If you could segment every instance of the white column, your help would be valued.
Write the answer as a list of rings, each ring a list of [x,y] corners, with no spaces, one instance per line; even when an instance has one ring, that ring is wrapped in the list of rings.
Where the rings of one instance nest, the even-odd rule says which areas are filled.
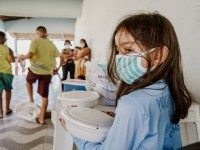
[[[17,45],[17,38],[14,38],[14,52],[15,56],[18,56]],[[18,58],[16,58],[15,61],[15,75],[18,75],[19,66],[18,65]]]

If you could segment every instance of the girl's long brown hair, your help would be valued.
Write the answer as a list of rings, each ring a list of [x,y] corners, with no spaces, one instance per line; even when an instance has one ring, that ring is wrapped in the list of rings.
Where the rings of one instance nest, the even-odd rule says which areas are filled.
[[[149,55],[147,55],[148,67],[147,73],[134,82],[130,85],[126,84],[125,82],[121,81],[117,92],[117,101],[124,95],[126,95],[138,89],[144,88],[161,79],[164,79],[168,85],[175,104],[175,111],[174,115],[172,119],[172,123],[178,123],[181,118],[185,118],[187,116],[189,107],[190,107],[192,100],[191,96],[185,85],[184,80],[181,62],[181,56],[180,49],[177,37],[174,29],[172,25],[168,19],[161,15],[156,12],[152,13],[145,13],[135,14],[127,17],[119,23],[115,30],[111,39],[111,50],[109,55],[109,59],[107,71],[108,71],[108,75],[112,82],[117,85],[117,81],[121,79],[116,71],[116,62],[115,57],[118,52],[116,49],[115,40],[115,36],[119,30],[123,30],[132,36],[136,41],[140,41],[145,48],[148,49],[159,47],[162,52],[163,45],[169,49],[168,55],[164,62],[159,65],[152,71],[150,71],[152,66],[152,61]]]

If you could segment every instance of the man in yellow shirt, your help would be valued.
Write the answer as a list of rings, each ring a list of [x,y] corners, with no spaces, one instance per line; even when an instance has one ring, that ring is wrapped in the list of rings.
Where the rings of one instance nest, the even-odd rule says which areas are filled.
[[[3,90],[7,91],[6,92],[6,115],[12,113],[12,109],[11,111],[10,107],[11,93],[13,77],[12,73],[12,69],[11,62],[14,62],[15,60],[13,55],[13,51],[8,47],[5,45],[4,44],[6,40],[5,35],[5,33],[0,31],[0,118],[3,118],[3,114],[2,103],[3,99],[2,98]]]
[[[44,124],[45,116],[48,103],[48,99],[49,85],[51,81],[51,75],[54,68],[55,70],[56,65],[56,61],[55,59],[56,57],[60,57],[61,62],[60,66],[61,65],[63,60],[60,53],[54,44],[48,39],[47,38],[47,31],[45,27],[41,26],[40,26],[36,29],[36,33],[38,37],[32,41],[30,45],[29,52],[25,55],[20,57],[21,61],[25,59],[30,59],[30,65],[31,63],[27,77],[27,81],[26,83],[28,92],[30,99],[31,102],[34,102],[33,97],[32,88],[32,84],[38,80],[38,92],[42,97],[43,101],[42,102],[42,109],[39,118],[36,119],[37,123],[42,124],[40,125]]]

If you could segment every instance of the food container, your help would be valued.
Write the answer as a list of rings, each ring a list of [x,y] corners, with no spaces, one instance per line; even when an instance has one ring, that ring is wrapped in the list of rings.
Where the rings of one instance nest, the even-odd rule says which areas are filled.
[[[65,120],[65,126],[66,130],[72,134],[74,136],[86,141],[96,142],[100,142],[104,141],[105,138],[108,131],[112,125],[114,120],[114,118],[103,112],[92,108],[76,107],[70,107],[63,109],[60,113],[60,117]]]
[[[63,92],[56,98],[61,101],[62,107],[72,106],[85,107],[93,107],[98,104],[98,101],[100,96],[97,92],[91,91],[71,91],[67,92]]]
[[[62,83],[64,87],[64,92],[78,90],[82,90],[86,91],[86,90],[85,86],[86,82],[85,80],[73,79],[70,79],[62,81]]]

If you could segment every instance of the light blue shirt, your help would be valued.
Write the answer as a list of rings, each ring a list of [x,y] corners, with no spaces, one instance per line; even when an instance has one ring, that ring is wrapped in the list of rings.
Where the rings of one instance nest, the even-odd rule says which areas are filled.
[[[172,98],[168,87],[164,80],[161,80],[143,89],[138,90],[131,93],[122,97],[121,98],[116,109],[116,114],[114,122],[112,126],[106,136],[106,139],[101,143],[97,143],[84,141],[76,137],[73,137],[75,143],[80,150],[176,150],[182,147],[180,132],[180,128],[178,124],[172,124],[171,121],[174,111],[174,103]]]

